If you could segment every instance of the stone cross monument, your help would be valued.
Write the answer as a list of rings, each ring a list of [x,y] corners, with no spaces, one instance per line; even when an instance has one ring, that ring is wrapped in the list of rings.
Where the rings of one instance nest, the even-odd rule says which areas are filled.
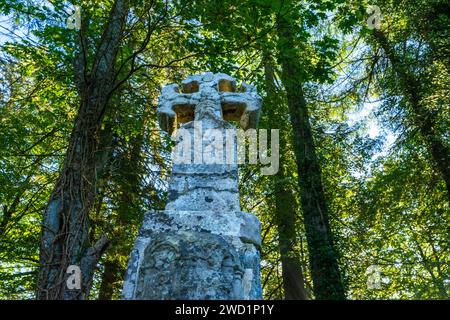
[[[260,222],[253,214],[241,211],[239,202],[237,157],[225,157],[232,151],[236,151],[236,137],[231,138],[232,143],[224,143],[227,132],[235,128],[229,121],[238,122],[243,129],[256,128],[262,101],[254,87],[244,83],[237,91],[235,79],[225,74],[206,73],[191,76],[182,82],[181,88],[176,84],[166,85],[159,100],[158,115],[161,128],[169,133],[183,131],[188,134],[177,135],[175,150],[180,145],[184,146],[184,158],[191,161],[178,161],[174,155],[172,173],[169,183],[168,202],[164,211],[147,212],[129,260],[122,295],[124,299],[212,299],[216,300],[239,299],[262,299],[260,280]]]

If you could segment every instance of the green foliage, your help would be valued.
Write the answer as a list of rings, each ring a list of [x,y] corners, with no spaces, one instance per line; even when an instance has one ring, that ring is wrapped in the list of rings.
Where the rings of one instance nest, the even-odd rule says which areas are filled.
[[[99,172],[95,210],[91,212],[92,240],[105,233],[113,242],[101,260],[91,294],[95,300],[110,282],[109,298],[120,299],[121,283],[128,256],[145,210],[163,208],[170,161],[171,139],[158,130],[155,108],[160,89],[166,83],[179,81],[191,73],[208,71],[228,73],[240,80],[254,83],[263,97],[267,96],[264,73],[267,56],[277,57],[279,52],[298,62],[311,117],[311,122],[327,198],[330,204],[330,218],[350,299],[446,299],[449,295],[449,203],[444,182],[411,115],[412,108],[397,72],[367,26],[367,1],[271,1],[267,0],[221,1],[150,1],[134,0],[117,61],[117,78],[124,83],[112,96],[102,127],[98,157],[106,166]],[[67,2],[0,0],[0,19],[6,23],[0,29],[0,299],[33,299],[39,261],[40,226],[43,212],[62,164],[80,99],[76,86],[76,58],[81,52],[78,32],[65,26]],[[408,72],[419,82],[421,102],[432,116],[435,135],[448,146],[450,124],[449,21],[447,0],[387,1],[377,1],[383,16],[381,28]],[[259,166],[245,165],[240,170],[240,190],[243,210],[254,212],[262,222],[263,245],[261,271],[265,299],[283,299],[283,291],[278,232],[274,218],[274,195],[272,178],[260,175]],[[281,133],[287,142],[283,153],[286,158],[286,182],[293,192],[297,209],[295,254],[303,268],[307,292],[313,298],[312,283],[299,193],[286,98],[280,79],[280,65],[274,61],[275,85],[279,98],[276,104],[264,105],[260,126],[268,129],[274,125],[270,115],[276,115]],[[85,30],[87,65],[91,64],[113,1],[81,1],[83,19],[90,20]],[[288,47],[277,42],[277,18],[281,15],[289,22],[295,45]],[[381,283],[379,289],[367,286],[368,271],[372,265],[380,270]],[[129,59],[145,42],[149,20],[155,22],[152,36],[137,59]],[[375,122],[378,134],[371,134]],[[104,277],[111,268],[112,278]]]

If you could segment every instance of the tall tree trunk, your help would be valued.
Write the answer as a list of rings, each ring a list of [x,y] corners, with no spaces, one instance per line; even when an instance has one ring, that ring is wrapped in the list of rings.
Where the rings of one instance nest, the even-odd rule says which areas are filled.
[[[114,284],[121,279],[120,275],[125,271],[121,268],[120,263],[115,259],[105,261],[104,265],[104,269],[101,282],[98,300],[111,300],[114,294],[115,290]]]
[[[118,289],[117,283],[122,281],[126,270],[126,265],[122,264],[119,258],[129,256],[132,247],[127,244],[133,245],[129,238],[134,238],[133,234],[130,230],[130,225],[137,225],[137,220],[144,215],[142,209],[137,200],[142,195],[141,190],[141,180],[145,170],[143,166],[142,152],[145,141],[145,133],[147,130],[147,121],[148,117],[145,111],[140,120],[140,126],[138,134],[131,137],[128,147],[125,151],[117,145],[120,137],[116,134],[109,146],[108,166],[115,166],[114,174],[109,174],[114,170],[107,170],[107,174],[103,176],[102,180],[105,184],[112,183],[116,185],[118,192],[112,195],[110,200],[114,205],[116,213],[113,218],[113,222],[114,228],[111,232],[111,245],[105,258],[104,266],[98,300],[111,300]],[[114,120],[120,122],[120,118]]]
[[[87,299],[96,264],[109,242],[102,236],[94,246],[89,245],[89,212],[93,206],[96,192],[96,154],[98,146],[98,136],[106,106],[114,86],[114,68],[123,30],[128,12],[128,0],[115,0],[111,12],[95,56],[90,75],[82,68],[83,75],[77,77],[81,101],[75,125],[71,135],[63,167],[58,178],[44,214],[42,229],[40,255],[40,266],[36,299]],[[71,265],[78,266],[81,270],[81,289],[68,290],[66,282],[67,276],[67,268]],[[85,52],[80,55],[85,60],[77,66],[86,66]],[[85,48],[79,48],[83,52]]]
[[[276,203],[275,211],[278,231],[280,256],[281,256],[282,271],[284,295],[286,300],[306,300],[307,296],[304,285],[304,278],[299,256],[296,254],[295,245],[297,241],[296,232],[296,216],[295,199],[291,189],[288,186],[285,169],[280,167],[280,170],[274,178],[275,198]]]
[[[389,42],[385,34],[380,30],[375,29],[373,34],[379,46],[383,49],[391,64],[393,69],[398,76],[400,84],[410,107],[409,113],[414,124],[418,128],[438,171],[441,175],[446,185],[448,199],[450,200],[450,149],[444,143],[439,135],[435,131],[436,120],[434,115],[423,105],[421,91],[419,83],[420,80],[413,76],[409,71],[407,66],[403,64],[400,58],[396,53],[394,48]]]
[[[282,68],[281,79],[287,95],[290,118],[293,130],[293,142],[297,165],[298,175],[298,182],[301,189],[301,202],[307,239],[315,299],[345,299],[345,291],[338,264],[336,250],[334,245],[328,217],[328,208],[323,189],[321,177],[321,170],[316,153],[310,125],[307,104],[304,96],[302,71],[299,65],[299,56],[295,53],[296,46],[289,22],[285,14],[281,14],[277,17],[278,49],[278,60]]]
[[[281,151],[280,158],[280,165],[277,174],[273,176],[273,183],[275,203],[275,216],[278,232],[279,249],[281,258],[284,296],[286,300],[307,300],[307,295],[304,286],[304,280],[302,268],[299,257],[295,254],[295,244],[297,240],[296,229],[297,222],[295,202],[295,198],[292,190],[289,186],[289,180],[287,176],[286,160],[287,156],[286,151],[287,146],[286,141],[286,134],[281,134],[279,149]],[[264,105],[266,106],[270,129],[279,129],[284,120],[280,119],[279,101],[278,94],[274,84],[274,75],[271,64],[272,58],[266,54],[265,57],[265,79],[266,95]]]

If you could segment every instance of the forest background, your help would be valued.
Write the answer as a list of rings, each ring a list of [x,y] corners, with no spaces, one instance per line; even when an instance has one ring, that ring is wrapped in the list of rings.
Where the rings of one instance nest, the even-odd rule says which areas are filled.
[[[240,169],[240,189],[242,210],[255,213],[262,222],[261,274],[264,299],[448,299],[450,286],[450,233],[449,58],[450,2],[443,0],[326,0],[322,1],[258,0],[170,0],[136,0],[68,1],[0,0],[0,299],[119,299],[127,260],[145,211],[164,208],[172,144],[170,137],[158,128],[156,111],[157,99],[163,86],[204,71],[223,72],[256,86],[264,102],[259,128],[280,129],[280,171],[274,176],[261,175],[259,165],[243,165]],[[83,273],[82,290],[76,294],[67,293],[62,284],[68,265],[81,264]]]

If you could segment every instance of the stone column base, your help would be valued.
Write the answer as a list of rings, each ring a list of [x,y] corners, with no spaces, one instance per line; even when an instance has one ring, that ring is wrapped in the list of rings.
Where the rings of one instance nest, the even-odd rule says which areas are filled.
[[[212,211],[184,211],[166,210],[147,212],[129,260],[122,295],[123,299],[146,299],[163,300],[167,299],[184,300],[201,300],[262,299],[260,279],[260,222],[254,214],[238,211],[225,213]]]

